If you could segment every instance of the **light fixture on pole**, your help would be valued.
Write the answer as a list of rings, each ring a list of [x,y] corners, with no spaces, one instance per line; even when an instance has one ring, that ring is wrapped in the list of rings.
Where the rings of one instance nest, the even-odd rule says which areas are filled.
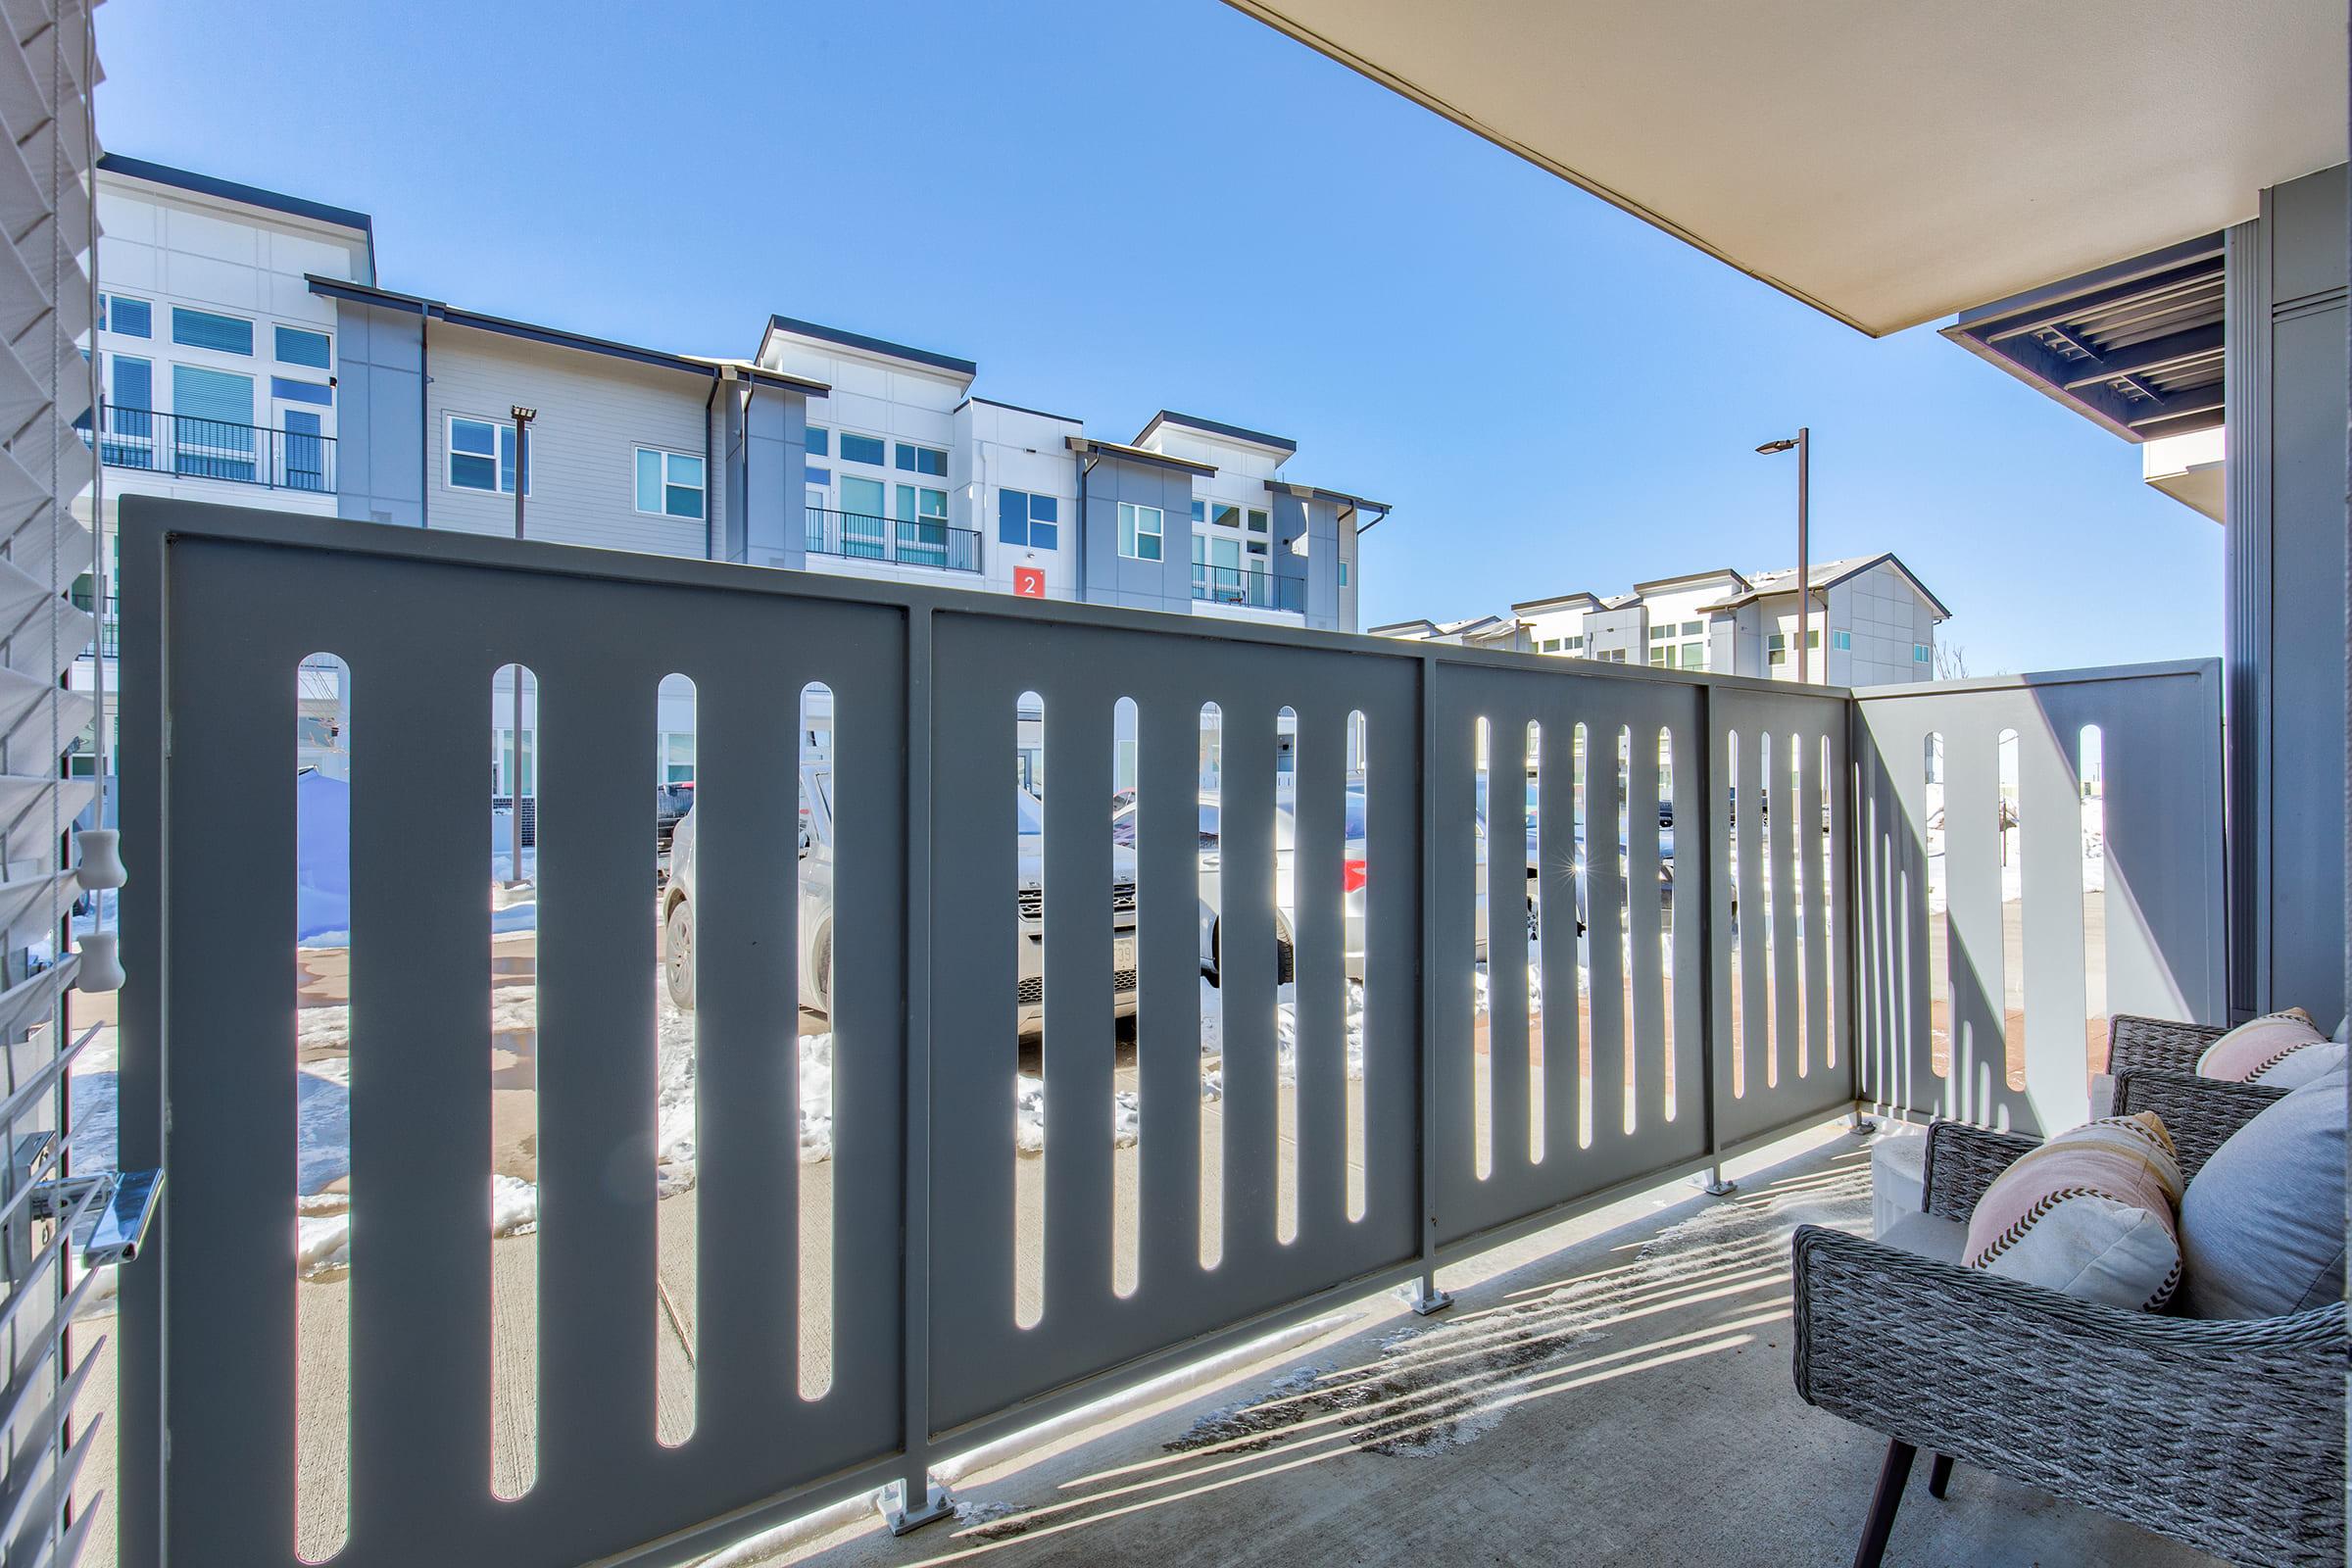
[[[1755,449],[1759,454],[1772,455],[1795,449],[1798,459],[1797,495],[1797,547],[1796,585],[1798,608],[1796,660],[1797,669],[1796,679],[1800,684],[1808,682],[1809,600],[1808,523],[1809,431],[1807,427],[1800,427],[1795,437],[1765,442]]]
[[[511,803],[509,887],[517,886],[524,880],[521,873],[523,838],[523,718],[522,664],[518,658],[514,665],[512,776],[509,783]],[[536,409],[514,404],[510,411],[514,423],[514,537],[518,542],[525,537],[525,493],[527,486],[527,432],[529,423],[536,417]]]

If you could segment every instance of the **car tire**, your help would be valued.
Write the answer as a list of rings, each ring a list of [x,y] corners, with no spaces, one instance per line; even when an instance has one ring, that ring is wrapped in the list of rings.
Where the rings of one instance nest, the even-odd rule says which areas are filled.
[[[664,980],[669,1001],[681,1012],[692,1012],[696,1004],[695,971],[693,957],[693,918],[690,901],[682,898],[671,906],[663,926]]]

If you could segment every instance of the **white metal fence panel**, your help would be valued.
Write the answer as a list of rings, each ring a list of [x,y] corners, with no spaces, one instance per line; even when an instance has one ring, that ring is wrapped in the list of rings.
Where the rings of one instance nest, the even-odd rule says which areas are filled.
[[[2171,829],[2219,845],[2200,797],[2162,771],[2168,750],[2212,762],[2209,670],[1866,700],[1768,686],[898,587],[152,503],[131,511],[125,727],[139,941],[124,1019],[124,1153],[167,1156],[172,1182],[154,1268],[125,1278],[125,1561],[292,1562],[301,1388],[291,1242],[295,1146],[291,672],[308,653],[334,651],[352,675],[350,1493],[338,1562],[683,1562],[740,1531],[889,1480],[919,1494],[928,1461],[1217,1348],[1852,1103],[1864,1062],[1894,1104],[2002,1113],[2005,1105],[1906,1091],[1931,1052],[1922,998],[1928,776],[1892,764],[1944,732],[1969,853],[1993,848],[2001,787],[1966,757],[2026,710],[2106,725],[2110,858],[2139,909],[2109,985],[2114,1004],[2216,1002],[2219,933],[2164,902],[2220,886]],[[519,1496],[493,1493],[493,1250],[482,1220],[493,1115],[481,703],[495,669],[520,662],[539,690],[537,1445]],[[664,676],[695,682],[696,1187],[686,1209],[654,1186],[658,996],[642,782]],[[791,829],[809,686],[823,686],[832,890],[816,942]],[[649,1312],[679,1213],[693,1215],[691,1412],[670,1410]],[[831,1041],[830,1167],[800,1164],[800,1018],[814,985]],[[1984,958],[1983,874],[1951,880],[1955,955]],[[2067,782],[2040,759],[2019,784],[2028,849]],[[830,1188],[822,1263],[807,1263],[805,1183]],[[831,1377],[812,1393],[802,1335],[822,1332]]]
[[[2104,1062],[2105,1019],[2121,1012],[2214,1023],[2225,1011],[2219,664],[2213,661],[1863,691],[1853,701],[1859,838],[1862,1084],[1866,1096],[1895,1108],[2036,1131],[2073,1126],[2088,1112],[2088,1076]]]

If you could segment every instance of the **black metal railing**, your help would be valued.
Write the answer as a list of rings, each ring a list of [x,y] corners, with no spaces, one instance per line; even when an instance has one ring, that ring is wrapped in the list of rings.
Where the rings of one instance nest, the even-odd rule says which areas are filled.
[[[101,656],[108,659],[120,657],[120,598],[116,595],[107,595],[103,613],[99,613],[95,642],[84,649],[83,657]],[[86,589],[75,589],[70,596],[72,606],[86,612],[96,613],[95,596]]]
[[[335,488],[334,461],[336,438],[318,433],[278,429],[131,408],[108,407],[97,446],[102,462],[109,466],[315,493],[332,493]],[[81,432],[85,446],[92,441],[86,426]]]
[[[808,553],[973,572],[980,571],[980,535],[974,530],[956,527],[937,519],[905,519],[813,507],[806,508],[805,542]]]
[[[1193,569],[1193,596],[1194,600],[1300,613],[1304,612],[1304,584],[1301,579],[1279,577],[1268,571],[1194,564]]]

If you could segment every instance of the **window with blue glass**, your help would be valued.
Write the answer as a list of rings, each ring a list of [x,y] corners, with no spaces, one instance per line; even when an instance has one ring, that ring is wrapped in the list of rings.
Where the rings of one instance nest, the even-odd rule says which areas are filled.
[[[180,345],[247,356],[254,353],[254,326],[252,320],[174,305],[172,309],[172,341]]]
[[[173,416],[171,422],[172,471],[190,476],[251,482],[257,477],[254,416],[254,379],[250,376],[180,364],[172,366]]]
[[[879,466],[886,463],[885,443],[881,438],[841,431],[838,436],[838,456],[840,461],[863,464]]]
[[[326,333],[280,325],[273,327],[275,359],[282,363],[326,369],[330,364],[330,340]]]
[[[806,451],[808,456],[816,457],[830,457],[829,432],[827,428],[811,424],[806,427]]]
[[[1029,549],[1049,550],[1058,548],[1058,501],[1056,497],[1004,489],[999,492],[999,536],[1002,543]]]
[[[144,338],[152,337],[152,307],[149,301],[110,294],[101,298],[99,325],[102,330],[111,330],[121,335]]]
[[[902,442],[895,445],[895,466],[903,471],[942,477],[947,474],[947,452],[940,450]]]
[[[516,476],[515,431],[512,423],[453,415],[447,420],[447,484],[453,488],[494,493],[514,494]],[[529,491],[527,459],[522,466],[524,493]]]
[[[270,383],[272,396],[280,400],[295,401],[331,407],[333,392],[327,384],[286,377],[273,376]]]
[[[109,357],[110,382],[105,419],[106,435],[102,448],[102,460],[111,466],[143,468],[156,467],[155,417],[153,412],[153,365],[149,359],[117,354]]]
[[[641,513],[694,519],[703,518],[705,504],[705,481],[703,461],[699,457],[662,450],[640,447],[635,450],[636,510]]]

